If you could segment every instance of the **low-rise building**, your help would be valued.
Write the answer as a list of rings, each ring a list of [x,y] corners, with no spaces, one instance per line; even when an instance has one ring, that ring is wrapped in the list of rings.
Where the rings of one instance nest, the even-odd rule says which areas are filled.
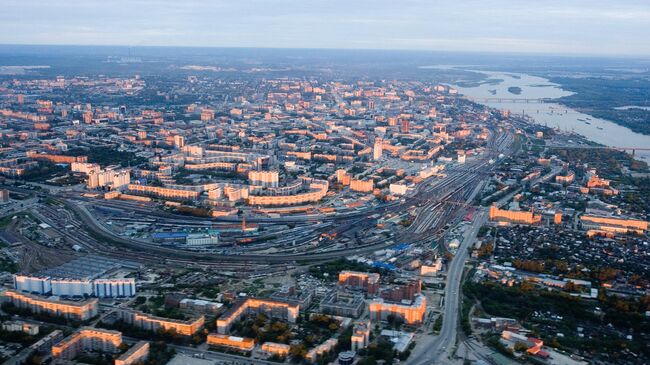
[[[226,335],[222,334],[216,334],[212,333],[207,336],[207,344],[211,346],[224,347],[248,352],[253,350],[255,343],[252,338],[239,337]]]
[[[200,312],[207,313],[215,313],[219,311],[223,305],[222,303],[213,302],[204,300],[185,298],[179,301],[179,307],[182,309],[188,309]]]
[[[304,358],[312,362],[317,360],[319,356],[329,352],[337,345],[338,341],[336,338],[331,338],[312,349],[308,351]]]
[[[28,323],[20,321],[7,321],[2,323],[2,330],[9,332],[22,332],[33,336],[38,335],[39,331],[39,325],[35,324]]]
[[[271,342],[265,342],[261,347],[262,351],[263,351],[270,354],[275,355],[282,357],[286,357],[289,353],[290,347],[289,345]]]

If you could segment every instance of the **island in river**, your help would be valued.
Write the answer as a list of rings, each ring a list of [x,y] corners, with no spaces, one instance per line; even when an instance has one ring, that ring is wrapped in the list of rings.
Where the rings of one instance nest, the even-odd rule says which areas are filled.
[[[520,95],[522,92],[522,88],[516,86],[512,86],[507,88],[508,92],[515,95]]]

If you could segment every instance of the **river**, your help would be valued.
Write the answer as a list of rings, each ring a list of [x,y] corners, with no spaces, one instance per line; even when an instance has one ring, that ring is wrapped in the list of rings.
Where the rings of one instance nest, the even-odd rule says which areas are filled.
[[[555,84],[544,78],[518,73],[476,71],[486,75],[491,82],[485,82],[477,86],[465,87],[454,85],[460,93],[471,98],[482,104],[499,109],[507,109],[514,113],[521,114],[522,112],[531,117],[536,123],[547,126],[576,132],[595,142],[609,146],[650,148],[650,135],[641,134],[607,120],[596,118],[590,115],[578,112],[565,106],[553,102],[541,103],[526,103],[518,102],[479,100],[490,98],[531,99],[556,99],[573,93],[562,89],[560,85]],[[636,151],[636,156],[650,163],[650,151]]]

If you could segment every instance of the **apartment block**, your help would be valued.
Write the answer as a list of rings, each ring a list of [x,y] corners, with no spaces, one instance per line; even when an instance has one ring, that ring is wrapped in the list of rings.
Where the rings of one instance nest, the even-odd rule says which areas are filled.
[[[70,301],[61,299],[57,297],[42,297],[31,294],[23,293],[13,290],[6,290],[4,294],[5,298],[19,308],[24,308],[29,309],[35,313],[45,313],[56,316],[82,321],[88,320],[98,314],[98,300],[95,298],[77,301]]]
[[[122,343],[122,336],[121,332],[89,327],[83,327],[78,331],[69,336],[59,343],[53,346],[51,350],[53,357],[67,360],[71,360],[78,356],[81,352],[89,351],[107,353],[117,353],[119,347]]]
[[[217,332],[221,334],[226,334],[230,331],[230,326],[243,316],[250,314],[263,313],[271,317],[284,319],[291,323],[295,323],[298,316],[300,307],[298,304],[268,299],[246,298],[236,304],[217,319]]]

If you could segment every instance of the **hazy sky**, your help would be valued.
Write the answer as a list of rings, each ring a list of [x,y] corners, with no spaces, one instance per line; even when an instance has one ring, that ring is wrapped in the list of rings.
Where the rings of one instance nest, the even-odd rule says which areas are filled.
[[[0,0],[0,44],[49,44],[221,46],[232,47],[353,48],[555,53],[562,54],[650,55],[650,0],[368,0],[133,0]]]

